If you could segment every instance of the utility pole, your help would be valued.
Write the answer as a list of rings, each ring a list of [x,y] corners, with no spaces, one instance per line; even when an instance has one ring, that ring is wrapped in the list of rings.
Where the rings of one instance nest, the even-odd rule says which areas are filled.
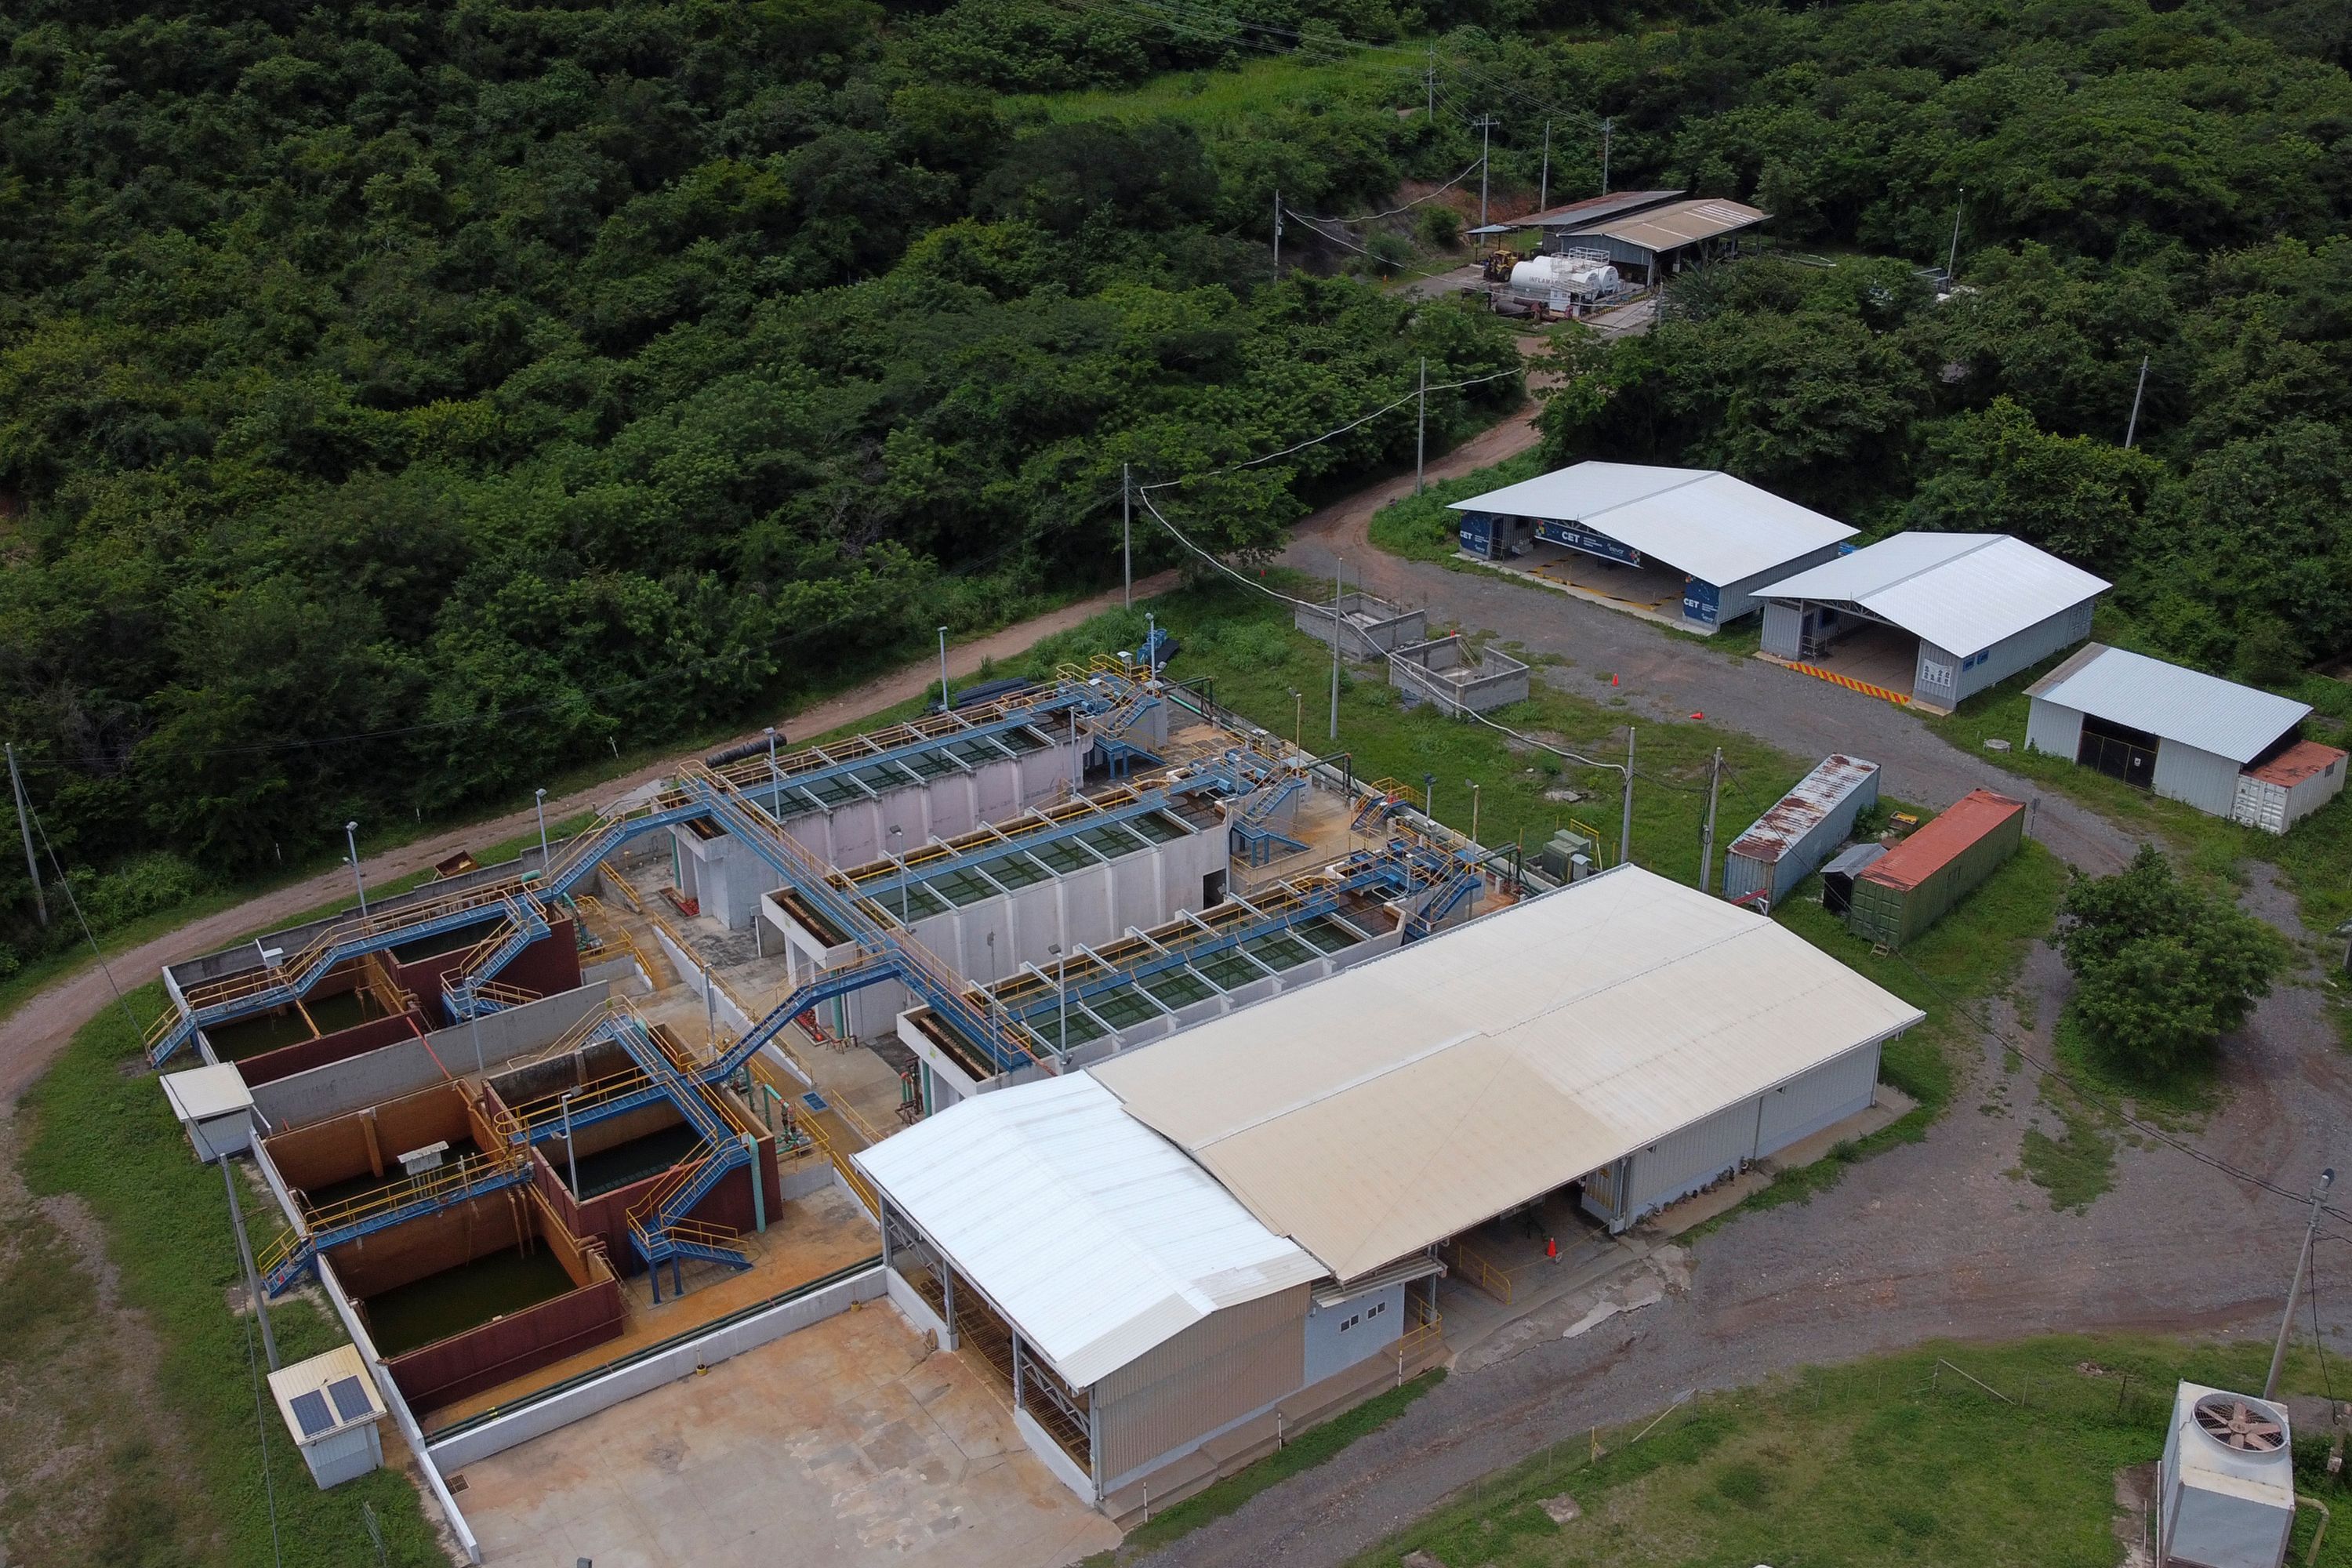
[[[1420,367],[1416,441],[1416,495],[1425,490],[1426,360],[1424,355],[1420,362]]]
[[[1335,742],[1338,738],[1338,715],[1340,678],[1340,647],[1342,640],[1341,614],[1341,578],[1344,562],[1335,557],[1333,659],[1331,672],[1329,737]]]
[[[2149,356],[2144,354],[2139,373],[2124,446],[2125,450],[2132,449],[2136,437],[2136,429],[2149,364]]]
[[[1719,746],[1714,752],[1711,768],[1707,807],[1703,829],[1698,888],[1703,894],[1709,892],[1712,878],[1712,862],[1722,765],[1722,754]]]
[[[1274,194],[1273,220],[1273,264],[1277,281],[1280,274],[1280,245],[1283,230],[1282,201],[1277,188]]]
[[[1132,607],[1131,531],[1132,492],[1130,465],[1122,463],[1122,515],[1124,605],[1129,611]]]
[[[1633,791],[1634,773],[1635,733],[1633,728],[1629,725],[1627,759],[1624,767],[1623,791],[1619,865],[1629,863],[1633,811]]]
[[[2323,1170],[2312,1193],[2306,1226],[2263,1392],[2264,1400],[2274,1399],[2298,1300],[2313,1248],[2316,1226],[2325,1198],[2333,1183],[2335,1173],[2332,1167]]]
[[[1544,126],[1542,168],[1539,187],[1538,213],[1548,208],[1549,144],[1551,131],[1551,121],[1547,120]]]
[[[216,1160],[223,1173],[230,1213],[247,1286],[260,1329],[266,1357],[272,1373],[280,1369],[280,1363],[259,1279],[245,1227],[229,1158],[225,1154],[217,1154]]]
[[[1607,195],[1610,187],[1611,158],[1611,143],[1613,120],[1604,118],[1601,122],[1602,142],[1601,146],[1601,195]]]
[[[48,922],[44,892],[34,842],[28,802],[11,744],[7,744],[5,753],[28,870],[34,890],[40,924],[45,928]]]
[[[370,917],[365,898],[364,883],[356,849],[355,836],[357,822],[353,820],[346,823],[347,847],[358,894],[360,913],[363,921]]]
[[[946,711],[949,706],[949,681],[947,643],[948,626],[941,626],[937,628],[941,685],[941,710]]]
[[[1488,201],[1491,131],[1497,122],[1490,113],[1485,113],[1475,124],[1482,132],[1480,227],[1485,228],[1488,223]]]
[[[1428,51],[1428,63],[1425,72],[1426,101],[1426,114],[1428,119],[1433,121],[1434,116],[1434,50],[1433,43]]]
[[[1957,252],[1965,205],[1965,186],[1958,189],[1956,204],[1955,218],[1948,258],[1946,289],[1949,291],[1956,279]]]

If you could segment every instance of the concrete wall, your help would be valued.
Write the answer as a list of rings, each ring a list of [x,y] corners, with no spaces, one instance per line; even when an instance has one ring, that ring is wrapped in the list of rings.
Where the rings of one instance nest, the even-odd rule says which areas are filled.
[[[804,1292],[795,1293],[693,1339],[660,1346],[600,1376],[514,1408],[507,1414],[422,1447],[437,1469],[454,1469],[499,1453],[821,1321],[884,1295],[884,1271],[877,1262]]]
[[[1076,760],[1093,742],[1081,728],[1074,747],[1066,721],[1041,720],[1035,732],[1051,743],[1015,758],[982,762],[968,773],[959,773],[818,812],[786,817],[782,826],[814,857],[836,867],[858,866],[892,853],[891,826],[902,830],[896,845],[902,854],[933,838],[950,838],[989,822],[1001,821],[1054,796],[1076,773]]]
[[[474,1022],[435,1031],[420,1041],[414,1036],[393,1045],[253,1088],[255,1108],[268,1131],[297,1126],[405,1095],[458,1074],[477,1070],[476,1038],[478,1031],[481,1067],[493,1067],[549,1046],[607,998],[611,983],[599,982],[530,1004],[488,1015]]]
[[[1056,944],[1074,956],[1080,944],[1100,944],[1202,909],[1205,878],[1229,866],[1224,832],[1214,825],[1162,843],[1149,843],[1124,855],[913,921],[908,929],[918,942],[959,976],[982,984],[1012,976],[1027,963],[1051,973],[1055,962],[1050,951]],[[847,1029],[854,1037],[869,1038],[896,1033],[898,1016],[916,1002],[905,985],[888,981],[852,994],[842,1004]],[[772,900],[761,907],[783,936],[793,984],[814,978],[830,951]]]
[[[1489,647],[1474,662],[1459,637],[1397,647],[1388,661],[1390,684],[1401,692],[1403,707],[1411,708],[1428,701],[1451,716],[1486,711],[1529,696],[1529,667]]]

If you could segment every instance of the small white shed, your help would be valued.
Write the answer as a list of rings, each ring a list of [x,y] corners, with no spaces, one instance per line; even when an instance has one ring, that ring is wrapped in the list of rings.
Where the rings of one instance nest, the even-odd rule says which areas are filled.
[[[254,1100],[236,1066],[224,1062],[163,1075],[161,1082],[168,1102],[200,1159],[206,1163],[251,1148]]]
[[[280,1412],[319,1488],[325,1489],[369,1473],[383,1465],[378,1421],[388,1412],[355,1345],[348,1344],[269,1373],[268,1383]]]
[[[2345,752],[2297,738],[2296,729],[2313,710],[2305,703],[2126,650],[2091,643],[2029,689],[2028,748],[2066,759],[2200,810],[2280,833],[2341,791]]]

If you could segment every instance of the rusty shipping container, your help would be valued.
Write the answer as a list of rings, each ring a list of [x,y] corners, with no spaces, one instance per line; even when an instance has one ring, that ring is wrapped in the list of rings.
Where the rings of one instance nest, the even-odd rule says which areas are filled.
[[[1777,907],[1849,837],[1858,816],[1877,803],[1879,769],[1874,762],[1832,753],[1753,824],[1728,847],[1724,870],[1723,896],[1735,900],[1761,896]]]
[[[1858,876],[1853,882],[1847,924],[1855,933],[1888,947],[1899,947],[1926,930],[1995,872],[2022,844],[2023,803],[1981,788],[1966,795]]]

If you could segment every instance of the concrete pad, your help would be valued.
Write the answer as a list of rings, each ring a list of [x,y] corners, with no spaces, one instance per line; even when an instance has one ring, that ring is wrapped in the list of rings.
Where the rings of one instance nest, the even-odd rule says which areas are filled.
[[[577,1560],[669,1568],[794,1562],[1044,1568],[1118,1544],[1117,1527],[1082,1505],[1025,1448],[982,1376],[952,1353],[924,1354],[921,1342],[894,1311],[878,1305],[845,1313],[467,1468],[458,1500],[492,1565],[568,1568]]]

